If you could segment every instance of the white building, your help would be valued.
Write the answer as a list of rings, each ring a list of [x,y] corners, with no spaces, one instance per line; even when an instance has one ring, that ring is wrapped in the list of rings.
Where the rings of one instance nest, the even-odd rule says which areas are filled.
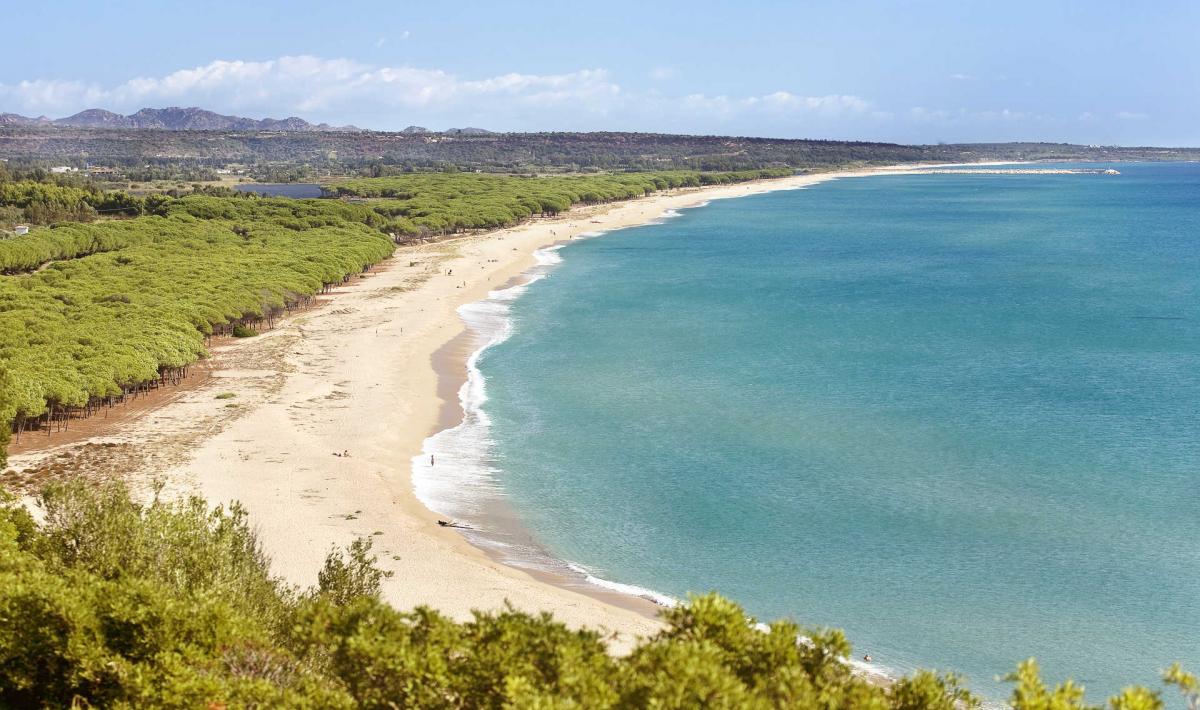
[[[15,231],[16,235],[23,235],[29,233],[29,227],[26,225],[15,225]]]
[[[55,166],[50,169],[51,173],[59,174],[66,173],[75,172],[79,169],[69,166]]]

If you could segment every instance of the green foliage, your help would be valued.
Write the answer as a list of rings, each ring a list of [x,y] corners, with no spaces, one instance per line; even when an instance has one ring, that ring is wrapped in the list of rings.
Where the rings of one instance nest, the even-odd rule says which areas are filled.
[[[867,682],[843,662],[851,648],[840,632],[805,629],[780,621],[763,630],[735,604],[710,593],[664,613],[665,629],[622,659],[609,655],[599,632],[569,629],[547,614],[529,615],[510,608],[457,623],[426,607],[400,612],[378,599],[380,572],[365,540],[328,556],[317,589],[302,594],[275,579],[240,506],[210,509],[199,499],[136,504],[118,483],[95,488],[76,482],[47,489],[40,499],[45,514],[40,525],[9,496],[0,491],[0,707],[76,707],[521,708],[860,708],[884,710],[965,710],[978,704],[954,676],[921,671],[885,687]],[[1083,710],[1082,690],[1069,682],[1047,691],[1032,660],[1011,675],[1015,710]],[[1160,710],[1159,693],[1131,687],[1109,701],[1112,710]],[[1198,681],[1176,665],[1163,674],[1195,706]]]
[[[1029,659],[1019,664],[1016,671],[1005,677],[1015,685],[1010,701],[1014,710],[1099,710],[1098,706],[1089,705],[1084,700],[1084,688],[1070,680],[1060,683],[1052,690],[1048,689],[1041,678],[1038,665],[1034,659]],[[1140,686],[1130,686],[1121,690],[1119,694],[1108,699],[1108,708],[1114,710],[1162,710],[1165,706],[1160,692]],[[1179,664],[1175,663],[1162,673],[1162,680],[1167,685],[1176,687],[1183,697],[1189,710],[1200,708],[1200,684],[1195,675],[1185,672]]]
[[[1006,676],[1005,680],[1015,684],[1010,701],[1013,707],[1019,710],[1065,710],[1089,707],[1083,704],[1084,689],[1069,679],[1052,690],[1048,690],[1040,675],[1040,670],[1035,659],[1030,658],[1019,664],[1016,670]]]
[[[36,224],[47,224],[60,221],[90,221],[100,216],[136,216],[159,213],[164,202],[161,196],[142,197],[119,191],[102,191],[90,183],[79,186],[32,180],[0,181],[0,206],[16,210],[11,216]]]
[[[353,541],[346,555],[335,549],[328,554],[323,568],[318,574],[318,591],[336,604],[346,604],[359,597],[379,598],[381,580],[391,576],[392,572],[384,572],[376,567],[377,557],[369,554],[373,543],[365,537]]]
[[[269,574],[267,562],[248,523],[245,510],[239,505],[211,509],[198,497],[179,502],[165,502],[156,494],[147,506],[136,505],[123,487],[113,484],[93,490],[78,480],[46,487],[38,501],[44,513],[44,528],[31,548],[50,569],[83,571],[106,580],[135,579],[151,582],[176,595],[199,596],[228,603],[272,626],[281,625],[290,592]]]
[[[75,482],[49,490],[42,496],[46,520],[39,526],[11,503],[0,509],[0,707],[63,707],[75,704],[99,707],[205,707],[210,701],[296,707],[351,707],[350,699],[279,643],[291,620],[297,596],[273,577],[240,508],[210,510],[198,499],[138,506],[118,484],[96,490]]]
[[[852,650],[840,631],[803,629],[788,621],[777,622],[762,632],[737,604],[714,595],[691,598],[691,603],[665,612],[668,629],[639,648],[629,657],[631,666],[622,685],[622,705],[628,707],[778,707],[783,706],[889,708],[885,692],[854,674],[844,660]]]
[[[962,679],[954,674],[939,675],[926,670],[919,670],[911,676],[899,679],[888,690],[891,707],[897,710],[963,710],[980,707],[980,701],[961,685]]]
[[[0,364],[0,471],[3,471],[7,463],[7,447],[11,437],[11,428],[9,424],[12,420],[16,408],[12,395],[12,385],[7,369]]]
[[[1163,674],[1163,679],[1166,684],[1175,686],[1186,701],[1189,710],[1200,710],[1200,679],[1194,674],[1185,672],[1179,663],[1173,663]]]
[[[294,227],[277,223],[278,208],[269,201],[198,196],[177,200],[170,215],[88,225],[71,224],[0,242],[0,265],[14,270],[42,266],[36,273],[0,277],[0,364],[10,375],[0,399],[0,421],[40,416],[54,406],[79,407],[158,377],[163,371],[188,365],[204,354],[205,335],[282,312],[285,307],[388,256],[395,247],[389,237],[365,224],[339,218],[345,210],[332,201],[323,225]],[[228,219],[198,219],[187,211],[209,203],[239,202],[238,215],[254,225],[240,235]]]
[[[234,325],[231,331],[231,335],[236,338],[244,338],[256,336],[258,333],[252,328],[244,324],[239,323]]]
[[[155,235],[153,231],[144,229],[144,225],[131,221],[118,221],[92,225],[74,224],[64,224],[52,229],[36,229],[25,235],[0,242],[0,272],[11,274],[32,270],[48,262],[119,250],[151,242]]]

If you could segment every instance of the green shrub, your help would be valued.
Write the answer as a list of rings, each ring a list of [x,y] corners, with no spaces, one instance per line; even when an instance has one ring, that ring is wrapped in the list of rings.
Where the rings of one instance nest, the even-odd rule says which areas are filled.
[[[346,604],[359,597],[378,597],[383,579],[392,576],[392,573],[382,571],[376,567],[377,557],[370,554],[373,542],[367,538],[361,538],[352,542],[347,554],[335,549],[328,554],[323,568],[318,574],[318,593],[327,597],[337,604]]]
[[[598,631],[569,629],[547,614],[529,615],[510,608],[457,623],[426,607],[400,612],[378,599],[381,573],[365,539],[328,556],[317,588],[300,593],[274,578],[241,506],[210,508],[200,499],[137,504],[119,483],[97,488],[75,481],[49,488],[41,498],[45,515],[40,525],[8,495],[0,493],[0,707],[62,707],[557,708],[858,708],[885,710],[945,710],[973,708],[978,704],[954,676],[921,671],[883,688],[853,673],[844,660],[851,648],[841,633],[778,622],[761,632],[738,605],[710,593],[664,613],[665,628],[622,659],[609,654]],[[1009,677],[1015,685],[1010,704],[1017,710],[1084,710],[1083,690],[1069,681],[1048,690],[1031,659]],[[1161,710],[1160,692],[1134,686],[1108,701],[1112,710]],[[1196,677],[1173,665],[1163,676],[1195,709],[1200,689]]]
[[[255,330],[243,324],[235,324],[231,330],[233,337],[240,338],[252,337],[258,334]]]

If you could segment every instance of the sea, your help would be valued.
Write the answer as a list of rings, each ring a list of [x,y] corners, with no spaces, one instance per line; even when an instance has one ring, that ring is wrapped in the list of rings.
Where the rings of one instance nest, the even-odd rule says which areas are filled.
[[[527,281],[460,310],[477,343],[461,395],[464,423],[431,437],[413,466],[417,493],[431,508],[463,522],[473,540],[512,564],[572,574],[592,584],[668,602],[716,589],[762,622],[786,617],[809,627],[837,627],[882,671],[900,675],[921,667],[958,672],[988,700],[1002,701],[1011,690],[1001,677],[1034,656],[1051,683],[1074,677],[1097,703],[1131,682],[1158,686],[1159,672],[1174,660],[1200,670],[1200,165],[1185,162],[1047,167],[1116,168],[1121,174],[879,175],[714,202],[664,215],[654,223],[591,236],[542,251]]]

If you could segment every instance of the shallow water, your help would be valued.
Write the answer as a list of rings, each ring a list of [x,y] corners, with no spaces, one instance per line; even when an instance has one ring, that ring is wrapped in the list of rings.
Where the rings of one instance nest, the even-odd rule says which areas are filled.
[[[479,465],[485,490],[442,490],[443,505],[468,510],[471,496],[502,496],[541,548],[600,577],[681,597],[691,591],[720,590],[763,619],[789,616],[805,624],[839,626],[881,665],[902,672],[918,666],[961,670],[974,688],[996,699],[1008,693],[994,678],[1033,654],[1053,680],[1072,673],[1097,701],[1127,682],[1156,683],[1157,671],[1173,660],[1200,663],[1200,283],[1200,165],[1118,165],[1123,175],[887,176],[840,180],[805,189],[716,202],[664,222],[573,243],[558,252],[564,260],[496,315],[504,334],[475,361],[473,405],[482,412],[458,446],[443,441],[448,456]]]

